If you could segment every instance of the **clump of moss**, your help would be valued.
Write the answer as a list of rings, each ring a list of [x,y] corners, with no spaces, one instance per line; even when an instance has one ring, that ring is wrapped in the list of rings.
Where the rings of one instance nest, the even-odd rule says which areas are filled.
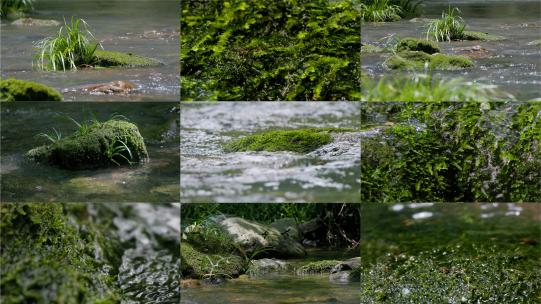
[[[332,142],[332,137],[326,129],[300,129],[298,130],[283,130],[271,131],[247,136],[229,143],[224,147],[224,151],[228,152],[251,151],[267,151],[271,152],[280,151],[290,151],[300,153],[308,153],[322,146]]]
[[[418,51],[423,52],[429,54],[440,53],[441,51],[439,47],[435,42],[428,40],[419,39],[413,38],[402,38],[396,46],[396,52],[407,51]]]
[[[231,254],[206,254],[196,250],[193,246],[186,242],[182,242],[180,250],[181,252],[181,273],[183,278],[211,279],[219,277],[233,278],[239,276],[244,270],[244,260],[239,256]]]
[[[157,60],[150,58],[137,55],[130,53],[112,51],[96,50],[93,64],[102,67],[146,67],[160,65],[164,64]]]
[[[462,36],[461,39],[464,40],[470,40],[491,41],[498,41],[505,40],[506,38],[502,36],[488,34],[488,33],[473,31],[464,31]]]
[[[311,262],[307,264],[302,266],[298,269],[296,273],[299,275],[313,274],[328,273],[330,272],[332,268],[341,263],[341,261],[335,260],[322,260],[324,261]]]
[[[402,51],[392,56],[385,61],[386,66],[391,69],[424,69],[426,64],[429,69],[438,70],[455,70],[473,67],[475,65],[471,60],[464,56],[456,55],[446,55],[438,53],[432,55],[419,51]]]
[[[148,155],[144,141],[136,125],[126,121],[113,119],[105,122],[94,121],[91,125],[80,125],[79,130],[70,136],[65,138],[53,139],[54,143],[35,148],[27,152],[26,156],[31,159],[39,162],[43,162],[68,169],[85,169],[135,163],[142,162],[148,158]]]
[[[11,79],[0,80],[0,101],[10,102],[11,101],[63,101],[63,96],[59,92],[52,88],[45,85],[33,82],[9,78]]]
[[[380,53],[385,52],[385,49],[374,45],[368,44],[363,44],[361,47],[361,52],[364,53]]]

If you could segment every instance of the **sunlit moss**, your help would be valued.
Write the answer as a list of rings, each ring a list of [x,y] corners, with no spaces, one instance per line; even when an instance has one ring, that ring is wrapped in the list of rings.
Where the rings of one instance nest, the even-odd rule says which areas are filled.
[[[0,80],[0,101],[10,102],[11,101],[63,101],[63,95],[54,89],[45,85],[34,82],[15,79],[10,78],[5,80]]]

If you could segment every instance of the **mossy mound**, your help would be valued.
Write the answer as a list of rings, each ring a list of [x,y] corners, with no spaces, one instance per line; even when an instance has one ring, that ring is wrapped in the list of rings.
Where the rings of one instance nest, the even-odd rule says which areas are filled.
[[[498,41],[505,40],[506,38],[502,36],[488,34],[488,33],[473,31],[464,31],[462,36],[462,40],[483,41]]]
[[[114,263],[106,258],[115,256],[113,247],[97,247],[105,243],[112,243],[111,239],[106,242],[97,229],[102,229],[90,224],[79,226],[66,214],[73,209],[84,209],[83,205],[64,205],[55,203],[7,204],[0,204],[0,225],[2,246],[0,264],[2,275],[0,279],[0,302],[8,304],[23,303],[118,303],[120,299],[114,277],[104,271],[106,265],[110,267]],[[94,253],[99,251],[103,253],[98,258]],[[79,224],[85,221],[77,218]]]
[[[148,155],[144,141],[136,125],[126,121],[113,119],[105,122],[95,122],[85,128],[81,128],[71,136],[58,140],[50,145],[46,145],[35,148],[27,152],[26,156],[29,158],[39,162],[43,162],[63,168],[72,170],[114,166],[124,164],[142,162],[149,157]]]
[[[163,63],[155,59],[150,58],[137,55],[130,53],[112,51],[96,50],[95,55],[95,60],[93,64],[97,66],[104,67],[146,67],[162,65]]]
[[[300,153],[307,153],[332,142],[332,136],[329,134],[332,129],[300,129],[298,130],[279,130],[266,132],[247,136],[229,143],[224,147],[224,151],[228,152],[251,151],[267,151],[271,152],[280,151],[290,151]]]
[[[418,51],[423,52],[429,54],[440,53],[441,51],[439,47],[435,42],[428,40],[412,38],[408,37],[400,40],[396,46],[396,52],[409,51]]]
[[[52,88],[45,85],[34,82],[15,79],[10,78],[5,80],[0,80],[0,101],[10,102],[11,101],[63,101],[63,96],[59,92]]]
[[[363,44],[361,47],[361,53],[380,53],[385,52],[385,49],[374,45],[368,44]]]
[[[244,270],[244,262],[242,258],[236,255],[230,254],[206,254],[196,250],[193,246],[186,242],[182,242],[180,250],[181,252],[181,273],[183,278],[193,278],[202,279],[206,278],[210,279],[218,277],[234,278],[239,276]]]
[[[429,69],[440,70],[455,70],[473,67],[475,65],[471,60],[464,56],[454,55],[447,55],[436,53],[432,55],[419,51],[402,51],[388,58],[385,62],[386,66],[391,69],[424,69],[427,63]]]
[[[335,260],[324,260],[322,261],[312,262],[302,266],[296,271],[297,275],[315,274],[328,273],[337,265],[341,263],[341,261]]]

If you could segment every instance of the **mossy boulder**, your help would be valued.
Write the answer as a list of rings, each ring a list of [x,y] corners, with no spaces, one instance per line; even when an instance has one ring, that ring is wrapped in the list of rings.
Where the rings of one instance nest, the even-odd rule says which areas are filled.
[[[130,53],[111,51],[100,50],[96,50],[95,55],[95,60],[93,64],[97,66],[104,67],[143,67],[158,66],[163,64],[163,63],[155,59],[141,56]]]
[[[8,102],[13,101],[63,101],[63,95],[54,89],[45,85],[34,82],[9,78],[11,79],[0,80],[0,101]]]
[[[341,261],[335,260],[323,260],[321,261],[311,262],[302,266],[296,271],[297,275],[317,274],[326,273],[330,273],[330,272],[336,265],[341,263]]]
[[[412,38],[407,38],[400,40],[396,46],[396,52],[407,51],[418,51],[423,52],[429,54],[440,53],[441,51],[438,45],[434,42],[429,40]]]
[[[470,40],[477,41],[475,40],[484,41],[498,41],[505,40],[506,38],[502,36],[488,34],[488,33],[481,32],[475,31],[464,31],[463,33],[462,40]]]
[[[33,160],[72,170],[114,166],[122,164],[144,162],[148,157],[148,155],[144,141],[136,125],[126,121],[113,119],[105,122],[95,122],[83,129],[81,128],[71,136],[58,140],[50,145],[46,145],[35,148],[27,152],[26,156]]]
[[[280,151],[290,151],[300,153],[307,153],[332,142],[332,138],[328,129],[300,129],[296,130],[281,130],[269,131],[257,134],[247,136],[229,143],[224,148],[224,152],[255,151],[267,151],[271,152]]]
[[[474,66],[474,64],[471,60],[464,56],[454,55],[445,55],[440,53],[436,53],[431,55],[424,52],[416,51],[402,51],[388,58],[385,62],[386,66],[391,69],[424,69],[426,64],[429,69],[440,70],[455,70],[469,68]]]
[[[195,278],[200,279],[207,278],[224,277],[231,278],[237,277],[244,271],[244,260],[239,256],[225,253],[219,254],[206,254],[199,251],[187,242],[182,242],[180,247],[181,257],[181,273],[183,278]]]

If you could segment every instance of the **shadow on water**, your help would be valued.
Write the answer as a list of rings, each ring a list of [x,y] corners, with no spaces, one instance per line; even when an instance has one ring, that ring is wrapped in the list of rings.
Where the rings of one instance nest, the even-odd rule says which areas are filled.
[[[97,104],[83,104],[21,103],[3,105],[1,114],[2,142],[1,181],[3,201],[76,202],[101,201],[114,202],[128,201],[165,202],[174,202],[179,200],[179,166],[178,129],[179,125],[178,104],[172,103],[140,103],[136,104],[116,103],[105,106]],[[150,158],[146,163],[131,167],[126,166],[91,170],[72,171],[35,163],[25,159],[24,154],[31,149],[48,142],[44,139],[35,137],[40,133],[51,133],[54,127],[65,137],[74,132],[76,127],[67,117],[68,116],[80,122],[90,119],[94,116],[102,122],[115,114],[121,114],[137,125],[145,141]]]

